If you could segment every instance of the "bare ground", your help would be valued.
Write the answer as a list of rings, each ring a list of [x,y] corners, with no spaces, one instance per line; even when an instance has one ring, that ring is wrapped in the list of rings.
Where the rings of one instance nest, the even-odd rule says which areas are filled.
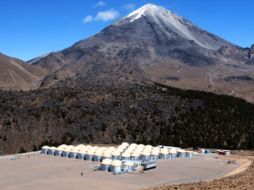
[[[180,159],[161,161],[157,163],[158,167],[156,169],[140,173],[113,175],[112,173],[99,171],[94,171],[94,169],[99,163],[70,159],[41,155],[36,154],[32,155],[25,154],[18,159],[12,160],[12,156],[2,157],[0,160],[0,184],[1,190],[42,190],[46,189],[63,190],[78,190],[82,189],[99,190],[120,189],[123,190],[133,190],[166,184],[177,184],[189,182],[189,183],[202,180],[213,180],[225,176],[225,175],[240,166],[237,164],[227,164],[227,161],[222,159],[218,159],[208,156],[199,156],[194,158],[184,159]]]
[[[227,174],[226,176],[220,179],[215,180],[211,181],[202,181],[195,183],[184,184],[178,185],[166,185],[145,189],[148,190],[203,190],[208,189],[217,190],[221,189],[226,190],[253,190],[254,188],[254,152],[250,151],[241,151],[234,153],[236,154],[227,158],[230,158],[239,161],[241,165],[240,167]]]

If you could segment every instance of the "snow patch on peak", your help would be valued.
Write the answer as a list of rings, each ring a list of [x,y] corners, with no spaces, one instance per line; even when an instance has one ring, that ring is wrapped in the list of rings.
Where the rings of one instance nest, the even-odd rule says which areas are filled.
[[[145,16],[153,14],[153,15],[156,14],[160,13],[161,11],[165,12],[166,11],[167,13],[171,13],[171,12],[162,7],[156,6],[158,5],[151,4],[147,4],[143,6],[135,11],[134,11],[127,16],[127,18],[130,18],[130,22],[132,22],[138,19],[143,16]]]
[[[119,21],[114,24],[116,26],[133,23],[138,20],[142,18],[146,18],[147,21],[160,27],[163,32],[170,38],[172,36],[172,32],[173,32],[186,39],[190,41],[193,41],[200,46],[204,48],[209,49],[215,50],[219,48],[221,46],[215,40],[204,32],[203,31],[204,35],[198,34],[203,32],[196,26],[189,21],[178,15],[170,11],[163,7],[152,4],[147,4],[131,13],[126,17]]]

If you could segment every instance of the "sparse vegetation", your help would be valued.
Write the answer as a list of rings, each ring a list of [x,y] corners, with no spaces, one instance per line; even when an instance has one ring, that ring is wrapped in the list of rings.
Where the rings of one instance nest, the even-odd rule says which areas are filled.
[[[9,153],[18,152],[22,148],[28,151],[38,148],[43,144],[56,145],[63,143],[76,143],[80,142],[87,143],[91,142],[96,143],[119,143],[123,141],[127,141],[154,144],[164,144],[185,147],[196,146],[236,149],[254,148],[253,134],[254,128],[254,105],[233,97],[216,95],[211,93],[181,90],[157,84],[139,84],[109,85],[96,81],[97,85],[86,84],[85,80],[79,80],[84,82],[82,84],[78,83],[74,85],[64,86],[64,85],[52,88],[27,92],[10,92],[0,91],[0,127],[1,136],[0,143],[5,153]]]

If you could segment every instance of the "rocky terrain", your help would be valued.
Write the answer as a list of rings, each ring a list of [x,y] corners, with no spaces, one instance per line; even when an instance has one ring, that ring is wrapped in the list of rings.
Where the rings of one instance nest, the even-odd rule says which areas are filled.
[[[196,146],[228,148],[237,149],[254,147],[253,135],[254,127],[254,106],[240,99],[203,92],[193,91],[186,91],[173,88],[150,82],[136,83],[112,83],[108,85],[109,81],[83,78],[80,76],[74,80],[70,79],[57,87],[26,92],[10,92],[0,91],[0,145],[2,153],[11,153],[29,151],[38,149],[45,144],[49,145],[84,143],[118,143],[126,141],[157,145],[158,144],[172,145],[184,147]]]
[[[6,55],[0,53],[0,89],[5,90],[24,90],[37,89],[40,85],[40,81],[47,73],[46,71],[41,68],[37,66],[28,65],[28,64],[18,59],[6,56]]]

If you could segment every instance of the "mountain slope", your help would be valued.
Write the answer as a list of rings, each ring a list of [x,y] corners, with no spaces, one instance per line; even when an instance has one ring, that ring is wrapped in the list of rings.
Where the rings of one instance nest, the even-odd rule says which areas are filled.
[[[43,56],[33,59],[27,62],[32,65],[39,66],[45,69],[49,72],[55,71],[61,68],[61,66],[65,63],[64,58],[61,53],[57,54],[53,53],[50,53]]]
[[[74,77],[78,74],[86,75],[105,76],[112,77],[111,71],[114,69],[114,74],[119,76],[115,78],[130,78],[130,73],[138,75],[142,74],[142,78],[146,78],[164,84],[176,87],[208,91],[240,97],[252,102],[254,101],[254,67],[253,48],[241,48],[199,28],[185,19],[161,7],[151,4],[147,4],[119,21],[101,31],[101,32],[90,38],[83,40],[64,50],[39,59],[33,62],[34,65],[39,65],[47,68],[52,73],[46,77],[41,86],[46,87],[56,84],[56,83],[69,77]]]
[[[178,36],[184,39],[195,42],[198,45],[204,48],[216,50],[223,46],[228,45],[233,45],[228,42],[214,35],[202,30],[193,24],[182,17],[175,14],[170,11],[158,6],[151,4],[146,4],[146,5],[128,15],[127,17],[115,24],[116,25],[122,25],[129,24],[133,22],[137,22],[142,19],[145,19],[149,23],[159,28],[164,35],[167,36],[167,39]]]
[[[41,69],[31,65],[29,65],[22,61],[14,58],[9,57],[0,53],[0,89],[7,90],[28,90],[38,88],[39,84],[39,82],[42,78],[42,77],[46,75],[46,72]]]
[[[72,81],[73,78],[55,88],[50,88],[19,93],[20,92],[8,92],[0,91],[0,152],[5,153],[10,153],[27,151],[39,149],[44,144],[51,145],[83,143],[120,143],[124,141],[157,145],[162,144],[174,146],[188,147],[195,146],[218,148],[228,148],[237,149],[254,147],[253,135],[254,129],[254,105],[236,98],[195,91],[185,91],[157,84],[136,84],[132,83],[110,84],[105,80],[98,80],[98,77],[88,79],[80,77]]]

